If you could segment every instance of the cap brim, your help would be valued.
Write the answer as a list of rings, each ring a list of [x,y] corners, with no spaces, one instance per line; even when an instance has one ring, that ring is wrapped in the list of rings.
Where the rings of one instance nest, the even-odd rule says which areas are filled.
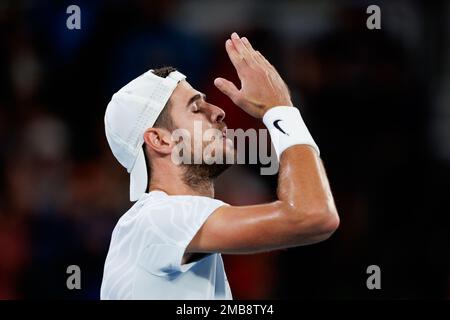
[[[130,201],[137,201],[145,192],[147,188],[147,170],[144,153],[143,149],[141,148],[138,153],[134,166],[130,174]]]

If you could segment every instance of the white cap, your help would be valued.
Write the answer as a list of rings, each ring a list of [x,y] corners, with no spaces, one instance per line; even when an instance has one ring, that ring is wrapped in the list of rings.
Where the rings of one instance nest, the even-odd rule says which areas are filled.
[[[113,95],[107,107],[105,115],[105,130],[107,139],[110,147],[114,155],[121,165],[125,167],[130,175],[130,201],[137,201],[147,188],[147,171],[143,148],[144,141],[143,134],[148,128],[153,126],[177,85],[182,80],[186,78],[184,75],[177,71],[173,71],[165,79],[152,73],[153,70],[149,70],[126,85]]]

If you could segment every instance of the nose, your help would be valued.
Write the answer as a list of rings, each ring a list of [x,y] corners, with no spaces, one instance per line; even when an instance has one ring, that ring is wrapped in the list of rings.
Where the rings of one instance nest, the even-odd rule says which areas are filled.
[[[209,105],[211,122],[215,123],[219,123],[223,122],[224,119],[226,114],[225,113],[222,109],[214,105],[210,104]]]

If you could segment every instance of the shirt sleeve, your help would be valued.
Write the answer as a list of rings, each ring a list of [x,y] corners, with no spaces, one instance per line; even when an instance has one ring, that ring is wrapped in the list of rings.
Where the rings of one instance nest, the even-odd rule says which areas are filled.
[[[194,261],[187,264],[182,264],[182,259],[186,249],[190,242],[207,219],[217,208],[226,204],[222,201],[206,197],[190,196],[172,196],[170,201],[158,204],[159,206],[151,208],[148,217],[152,232],[154,236],[145,247],[141,261],[141,265],[148,271],[156,275],[161,276],[172,274],[178,272],[186,272],[199,261]]]

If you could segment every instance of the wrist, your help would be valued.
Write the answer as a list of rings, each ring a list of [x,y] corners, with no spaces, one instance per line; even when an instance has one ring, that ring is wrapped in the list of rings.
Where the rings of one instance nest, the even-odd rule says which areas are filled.
[[[320,151],[304,122],[298,109],[292,106],[274,106],[265,112],[262,119],[269,131],[275,151],[279,160],[283,151],[290,147],[290,146],[303,144],[311,146],[316,151],[318,155],[320,155]]]
[[[276,103],[273,103],[268,106],[264,108],[263,115],[269,111],[269,110],[280,107],[280,106],[287,107],[294,107],[292,101],[288,100],[280,102]]]

